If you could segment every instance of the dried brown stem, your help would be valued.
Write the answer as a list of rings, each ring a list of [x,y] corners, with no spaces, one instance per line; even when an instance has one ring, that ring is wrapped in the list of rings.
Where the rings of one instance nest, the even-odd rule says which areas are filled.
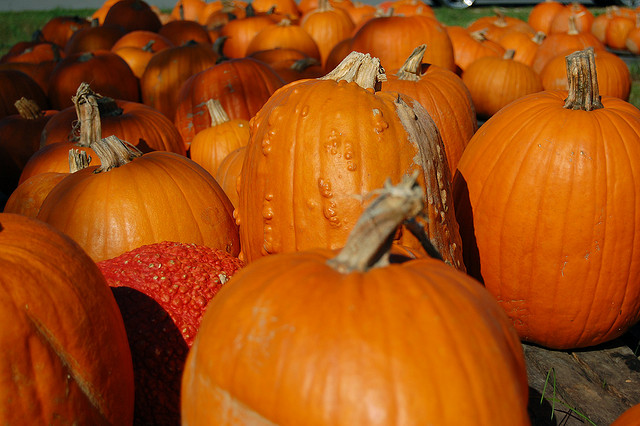
[[[591,111],[597,109],[603,108],[599,91],[595,62],[595,55],[593,47],[589,47],[584,50],[572,53],[566,57],[567,76],[569,88],[568,97],[566,98],[564,108],[575,110]]]

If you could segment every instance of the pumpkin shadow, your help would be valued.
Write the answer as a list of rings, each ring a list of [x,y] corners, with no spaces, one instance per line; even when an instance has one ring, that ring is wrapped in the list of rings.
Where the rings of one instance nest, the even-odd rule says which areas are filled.
[[[455,211],[456,220],[458,224],[462,243],[463,260],[468,274],[480,281],[484,283],[481,271],[480,257],[475,234],[475,230],[473,216],[473,209],[470,202],[467,182],[458,169],[456,169],[453,180],[453,200]]]
[[[139,291],[128,287],[113,287],[111,288],[123,318],[133,360],[135,392],[134,425],[180,425],[180,399],[181,379],[188,351],[188,347],[181,333],[169,315],[154,299]]]

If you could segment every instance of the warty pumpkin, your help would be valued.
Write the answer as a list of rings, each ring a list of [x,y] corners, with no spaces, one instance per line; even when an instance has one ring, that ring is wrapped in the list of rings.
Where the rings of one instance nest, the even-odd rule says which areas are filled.
[[[211,301],[187,359],[182,384],[182,424],[186,426],[246,424],[259,425],[376,425],[421,423],[426,424],[527,425],[527,377],[521,344],[503,311],[487,291],[469,276],[438,260],[426,258],[395,264],[387,246],[400,223],[423,211],[424,191],[415,181],[417,173],[394,186],[386,185],[362,216],[340,254],[326,250],[312,250],[266,256],[239,270]]]
[[[235,213],[239,225],[244,257],[249,262],[262,256],[317,247],[338,248],[343,246],[349,233],[363,210],[364,198],[370,191],[381,186],[387,177],[397,181],[410,170],[420,170],[419,182],[424,186],[430,202],[424,213],[424,225],[437,248],[448,262],[462,269],[460,242],[450,201],[450,173],[443,144],[436,127],[424,107],[408,96],[394,92],[373,91],[386,77],[378,59],[359,52],[352,52],[333,72],[321,78],[296,81],[276,91],[251,121],[251,136],[246,152],[239,185],[239,203]],[[402,239],[409,246],[417,243],[405,232]]]
[[[636,254],[640,249],[640,174],[635,170],[640,161],[640,111],[630,104],[617,98],[599,96],[592,48],[568,56],[569,91],[545,91],[523,97],[504,108],[480,127],[464,151],[454,181],[454,202],[464,246],[463,251],[468,272],[482,281],[509,315],[522,339],[555,349],[577,348],[596,345],[618,337],[640,319],[640,259]]]

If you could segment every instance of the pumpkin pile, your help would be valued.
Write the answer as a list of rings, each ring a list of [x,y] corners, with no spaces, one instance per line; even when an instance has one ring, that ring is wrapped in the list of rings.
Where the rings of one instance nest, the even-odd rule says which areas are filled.
[[[63,16],[50,19],[31,40],[15,44],[0,60],[0,263],[8,330],[2,335],[0,364],[12,381],[0,406],[0,420],[51,423],[57,419],[86,424],[380,424],[422,422],[442,424],[527,425],[528,385],[521,341],[556,349],[587,348],[619,337],[640,320],[640,172],[640,111],[628,103],[632,75],[618,53],[640,53],[637,11],[615,6],[595,17],[584,5],[538,2],[526,20],[512,17],[500,8],[461,27],[439,22],[433,9],[421,0],[390,0],[374,5],[347,0],[179,0],[168,12],[142,0],[108,0],[89,18]]]

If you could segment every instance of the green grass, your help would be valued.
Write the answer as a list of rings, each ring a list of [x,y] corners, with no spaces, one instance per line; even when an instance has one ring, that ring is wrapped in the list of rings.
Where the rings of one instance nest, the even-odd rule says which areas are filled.
[[[0,40],[0,56],[4,55],[17,42],[31,40],[34,32],[41,28],[49,19],[59,16],[79,16],[83,17],[90,16],[95,10],[91,9],[73,10],[56,8],[52,10],[46,11],[3,12],[0,12],[0,28],[2,28],[3,36]]]

